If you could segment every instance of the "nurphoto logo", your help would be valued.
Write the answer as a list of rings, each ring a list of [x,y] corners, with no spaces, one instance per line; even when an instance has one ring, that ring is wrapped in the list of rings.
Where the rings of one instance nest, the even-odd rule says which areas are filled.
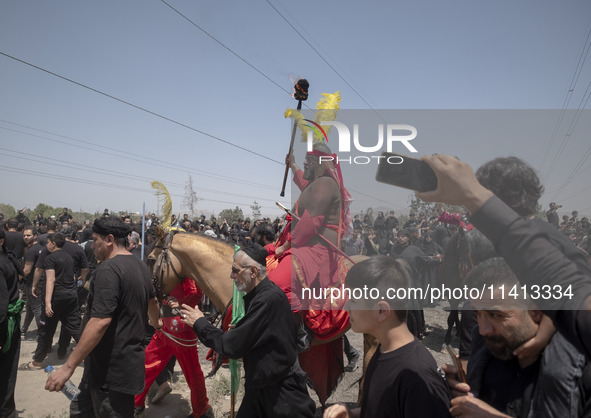
[[[351,153],[351,142],[355,150],[362,153],[367,154],[379,152],[383,149],[385,142],[387,152],[392,153],[394,144],[401,144],[405,146],[407,150],[413,153],[418,152],[410,142],[417,136],[417,130],[414,126],[405,124],[377,124],[377,142],[373,145],[362,145],[359,133],[359,124],[353,124],[353,141],[351,141],[351,130],[344,123],[335,121],[324,121],[317,123],[308,119],[304,119],[306,127],[310,128],[307,133],[307,152],[313,152],[314,134],[324,142],[328,143],[328,139],[325,131],[322,126],[331,126],[336,128],[338,135],[338,148],[339,154],[344,153]],[[403,158],[399,156],[392,156],[386,157],[381,155],[377,156],[359,155],[346,157],[340,156],[321,156],[319,161],[332,161],[336,159],[338,163],[344,163],[364,165],[376,160],[378,164],[385,162],[389,164],[402,164]]]

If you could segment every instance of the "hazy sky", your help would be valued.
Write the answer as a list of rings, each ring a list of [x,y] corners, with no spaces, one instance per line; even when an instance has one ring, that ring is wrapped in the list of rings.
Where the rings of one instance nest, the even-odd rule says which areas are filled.
[[[277,215],[276,199],[290,205],[289,190],[284,199],[279,197],[290,133],[290,122],[282,117],[285,109],[298,103],[289,95],[298,76],[309,79],[311,108],[323,92],[341,91],[344,109],[399,109],[400,119],[394,123],[408,123],[408,109],[558,109],[542,122],[532,122],[524,133],[504,126],[478,125],[469,132],[470,141],[454,136],[461,126],[442,122],[440,138],[421,136],[421,126],[414,143],[420,154],[449,153],[476,167],[495,156],[519,155],[538,169],[547,190],[542,202],[559,201],[566,210],[576,209],[591,215],[591,176],[589,111],[576,118],[576,108],[586,108],[591,79],[588,37],[591,29],[591,3],[587,1],[391,1],[169,1],[170,5],[238,55],[234,55],[163,2],[154,0],[84,2],[74,1],[0,1],[0,177],[0,203],[32,208],[39,202],[89,211],[140,211],[144,200],[149,211],[156,211],[157,202],[149,181],[162,180],[173,196],[174,213],[182,213],[183,190],[190,172],[199,198],[196,215],[238,206],[249,216],[254,199],[263,206],[262,214]],[[399,210],[407,206],[408,192],[392,187],[380,189],[359,181],[357,172],[345,172],[345,181],[356,200],[354,210],[380,206]],[[126,104],[41,70],[46,70],[121,100]],[[567,98],[569,111],[556,123]],[[6,55],[41,68],[33,68]],[[272,6],[303,36],[304,40]]]

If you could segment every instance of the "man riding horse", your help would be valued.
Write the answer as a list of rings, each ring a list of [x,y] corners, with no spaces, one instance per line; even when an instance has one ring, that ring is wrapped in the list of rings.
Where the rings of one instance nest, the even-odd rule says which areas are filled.
[[[269,278],[285,291],[291,303],[293,312],[300,312],[304,324],[320,344],[300,354],[300,362],[307,373],[323,404],[335,387],[343,370],[343,353],[341,336],[349,327],[348,315],[341,305],[331,305],[330,300],[306,298],[312,292],[304,292],[304,289],[324,289],[341,286],[347,271],[342,267],[342,257],[322,237],[337,247],[343,235],[352,229],[349,207],[352,198],[344,187],[339,167],[335,157],[324,143],[314,144],[314,150],[306,154],[303,172],[295,162],[293,155],[288,155],[286,162],[292,168],[295,183],[302,192],[294,206],[293,212],[299,219],[291,224],[290,235],[284,234],[284,239],[273,245],[267,247],[273,255],[275,248],[280,248],[279,264],[269,271]],[[285,251],[286,244],[290,249]]]

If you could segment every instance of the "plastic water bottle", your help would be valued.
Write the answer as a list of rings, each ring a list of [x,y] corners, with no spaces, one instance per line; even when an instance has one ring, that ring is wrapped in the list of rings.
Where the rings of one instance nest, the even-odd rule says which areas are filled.
[[[65,384],[61,390],[70,401],[74,401],[78,396],[80,393],[80,391],[76,385],[70,380],[68,380]],[[46,371],[48,375],[50,375],[55,371],[58,369],[50,365],[45,368],[45,372]]]

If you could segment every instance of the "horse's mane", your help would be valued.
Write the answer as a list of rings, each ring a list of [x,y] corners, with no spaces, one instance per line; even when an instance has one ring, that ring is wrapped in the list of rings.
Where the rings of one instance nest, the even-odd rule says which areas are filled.
[[[235,244],[227,242],[219,238],[215,238],[210,236],[205,235],[201,232],[197,233],[193,233],[184,231],[178,231],[173,234],[177,235],[181,235],[191,237],[198,237],[211,243],[216,243],[214,244],[221,247],[225,247],[233,249]]]

